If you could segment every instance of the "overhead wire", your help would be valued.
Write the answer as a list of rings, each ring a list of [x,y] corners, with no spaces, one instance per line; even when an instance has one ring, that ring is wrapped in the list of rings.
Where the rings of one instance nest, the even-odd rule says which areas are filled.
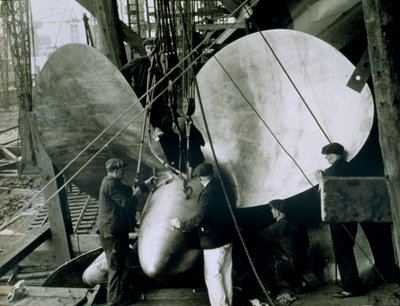
[[[57,35],[55,41],[55,46],[57,46],[58,39],[60,35],[62,26],[63,26],[64,21],[66,12],[70,4],[69,0],[68,2],[66,2],[63,13],[59,26]],[[72,11],[71,12],[72,14]]]

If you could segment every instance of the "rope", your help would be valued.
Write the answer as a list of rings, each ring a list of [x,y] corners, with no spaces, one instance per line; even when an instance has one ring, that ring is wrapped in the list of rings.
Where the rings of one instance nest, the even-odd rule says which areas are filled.
[[[134,103],[123,112],[113,121],[96,137],[85,147],[63,168],[52,178],[42,187],[38,194],[42,193],[46,189],[76,161],[80,157],[98,140],[125,115],[139,103],[139,101],[147,95],[147,91]],[[206,42],[206,39],[204,39],[189,53],[169,71],[158,81],[153,85],[151,89],[153,89],[160,84],[177,69],[180,67],[182,61],[186,60],[192,54]],[[248,0],[239,6],[232,12],[230,16],[233,16]],[[25,204],[29,204],[37,199],[38,195],[37,195]],[[214,32],[218,31],[223,27],[220,25],[215,28]],[[231,24],[224,32],[228,31],[235,24]],[[183,74],[181,73],[176,79],[172,81],[174,83]],[[196,59],[198,59],[202,56],[200,55]],[[214,46],[213,42],[210,46]],[[162,90],[161,94],[164,92]],[[159,94],[156,98],[160,96]],[[61,189],[57,190],[60,191]]]
[[[197,91],[197,95],[199,102],[200,107],[203,120],[209,142],[219,178],[228,207],[237,233],[246,254],[246,256],[249,262],[254,275],[268,301],[271,306],[275,306],[275,305],[267,291],[259,276],[252,260],[249,252],[243,237],[241,234],[240,229],[233,211],[232,206],[230,201],[224,184],[222,180],[221,172],[218,160],[215,151],[213,143],[206,118],[204,109],[203,105],[199,91],[197,80],[195,80],[195,84]]]
[[[55,192],[47,199],[44,204],[51,200],[55,196],[63,189],[102,151],[117,137],[144,112],[148,110],[148,109],[157,97],[161,95],[166,89],[164,89],[151,103],[131,120],[102,146],[86,163],[82,166]],[[60,175],[74,162],[106,132],[130,110],[145,96],[143,95],[138,101],[128,108],[119,116],[77,155],[53,178],[38,192],[42,192]],[[254,273],[262,289],[272,306],[274,305],[259,277],[249,254],[243,238],[240,233],[239,228],[232,209],[224,187],[222,184],[225,197],[226,197],[229,205],[230,212],[233,218],[235,226]],[[206,40],[203,40],[199,45],[194,48],[191,52],[186,55],[184,59],[175,66],[151,88],[153,89],[177,68],[179,67],[180,63],[193,54]],[[212,146],[214,158],[217,164],[217,170],[220,177],[220,170],[212,143],[207,124],[206,126],[209,139]],[[188,69],[192,67],[193,61],[173,82],[173,83]],[[238,10],[249,0],[247,0],[232,13],[233,14]],[[176,173],[172,167],[168,167],[165,162],[162,163],[169,169]],[[202,113],[205,121],[203,106],[201,104]],[[219,30],[218,26],[214,31],[214,32]],[[202,56],[200,55],[195,59],[198,59]],[[230,30],[229,26],[225,31]],[[150,149],[154,152],[151,145]],[[196,81],[196,88],[198,89],[197,83]],[[28,203],[34,200],[32,198]]]
[[[230,80],[248,104],[273,137],[278,144],[282,149],[289,157],[293,162],[305,178],[310,184],[312,187],[313,185],[301,167],[294,158],[282,144],[266,122],[255,108],[247,98],[239,87],[234,81],[227,70],[225,68],[216,56],[214,55],[215,59],[224,71]]]
[[[270,44],[265,36],[254,21],[254,20],[249,13],[250,18],[253,22],[254,26],[256,27],[257,31],[261,36],[285,74],[295,90],[301,99],[303,103],[318,126],[321,131],[327,139],[330,144],[332,142],[317,119],[308,104],[303,96],[295,84],[274,50]],[[387,286],[388,283],[381,273],[376,267],[371,259],[361,246],[351,234],[348,230],[343,223],[340,223],[347,233],[373,267],[376,272],[382,279]],[[303,171],[301,171],[306,178],[310,183],[312,185],[311,183],[305,175]],[[295,163],[297,167],[297,163],[295,162]],[[219,61],[217,60],[220,65]]]
[[[299,96],[315,122],[321,131],[328,141],[330,143],[332,142],[331,141],[316,117],[309,106],[305,99],[298,88],[297,87],[287,71],[282,63],[274,50],[258,26],[257,26],[249,12],[247,7],[245,7],[245,9],[248,13],[256,28],[258,33],[260,34],[265,43],[268,47],[272,53],[274,57],[292,85],[296,92]]]
[[[88,164],[118,136],[144,112],[148,110],[148,109],[157,97],[161,95],[166,89],[165,89],[136,116],[131,120],[102,146],[86,163],[82,166],[54,193],[45,201],[45,205],[49,201],[71,182]],[[229,209],[233,219],[235,227],[246,253],[254,274],[269,302],[271,306],[275,306],[258,275],[242,236],[233,211],[224,185],[222,183],[223,192],[229,206]],[[53,178],[41,189],[40,193],[46,188],[60,175],[74,162],[96,141],[129,111],[133,108],[144,95],[137,100],[138,101],[126,110],[104,130],[88,145],[69,163]],[[204,120],[208,136],[212,149],[213,154],[217,167],[217,171],[221,180],[221,172],[215,152],[206,120],[202,103],[200,101],[202,115]],[[159,84],[180,65],[180,63],[193,54],[201,45],[205,43],[206,39],[205,39],[183,58],[184,59],[175,66],[151,88],[154,89]],[[191,68],[194,62],[194,61],[172,82],[174,83],[186,70]],[[249,0],[247,0],[234,11],[232,15],[244,5]],[[173,168],[167,166],[165,162],[162,164],[174,172]],[[198,96],[199,94],[197,81],[195,80]],[[150,148],[155,156],[154,151],[152,145]],[[214,31],[218,31],[220,27],[216,27]],[[224,31],[228,30],[235,24],[233,24]],[[198,59],[203,55],[199,55],[196,59]],[[163,161],[159,158],[158,158],[161,163]],[[201,101],[200,95],[199,100]],[[214,44],[212,43],[210,47]]]
[[[387,281],[376,267],[376,266],[372,260],[361,246],[356,240],[356,236],[355,238],[349,231],[344,224],[345,223],[340,223],[341,225],[348,235],[354,242],[371,265],[376,272],[384,282],[387,286],[388,284],[388,282]]]

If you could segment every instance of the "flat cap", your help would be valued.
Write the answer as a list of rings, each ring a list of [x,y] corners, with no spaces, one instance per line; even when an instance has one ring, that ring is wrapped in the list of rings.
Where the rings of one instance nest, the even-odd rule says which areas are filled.
[[[145,39],[142,43],[143,46],[150,45],[154,45],[155,43],[155,38],[149,38]]]
[[[268,204],[272,207],[276,209],[282,213],[286,213],[286,210],[284,206],[284,201],[279,199],[275,199],[277,200],[273,200]]]
[[[214,171],[212,164],[208,163],[202,163],[195,168],[193,172],[193,177],[204,176],[208,176],[213,175]]]
[[[112,158],[108,160],[107,160],[105,164],[106,169],[107,171],[111,171],[115,169],[122,168],[128,165],[122,160],[118,158]]]
[[[321,153],[324,154],[334,154],[342,156],[344,155],[344,147],[340,144],[334,142],[324,146],[322,149]]]

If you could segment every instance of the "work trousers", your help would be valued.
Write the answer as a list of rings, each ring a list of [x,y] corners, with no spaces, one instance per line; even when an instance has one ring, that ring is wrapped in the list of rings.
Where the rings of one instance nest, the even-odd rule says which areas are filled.
[[[213,249],[203,249],[204,261],[204,275],[209,297],[211,306],[232,306],[233,296],[232,273],[232,244],[230,243],[221,247]]]
[[[358,223],[352,222],[347,223],[330,224],[331,233],[335,256],[338,265],[341,278],[341,282],[344,290],[354,292],[360,290],[361,284],[353,249],[357,232]],[[395,263],[394,251],[392,243],[391,227],[391,223],[380,223],[364,222],[360,224],[368,240],[374,257],[375,267],[377,270],[377,281],[390,283],[398,281],[398,268]]]
[[[130,267],[128,233],[125,235],[100,234],[100,241],[106,255],[108,267],[108,278],[107,301],[110,305],[117,305],[121,303],[127,298],[128,292],[128,285],[127,281]]]

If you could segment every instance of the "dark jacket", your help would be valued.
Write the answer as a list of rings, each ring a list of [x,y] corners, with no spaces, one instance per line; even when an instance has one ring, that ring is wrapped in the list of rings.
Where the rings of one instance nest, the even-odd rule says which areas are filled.
[[[138,98],[140,98],[146,93],[147,89],[147,80],[148,70],[150,67],[150,61],[148,57],[144,56],[145,57],[140,57],[133,60],[123,66],[120,71],[131,85],[134,91]],[[146,102],[146,97],[140,100],[143,107],[144,107]]]
[[[149,85],[149,91],[163,76],[162,72],[159,69],[151,68],[151,76],[154,83],[149,80],[151,84],[147,84],[149,71],[151,65],[151,61],[146,55],[135,59],[124,65],[120,70],[120,71],[126,79],[131,85],[136,95],[140,100],[141,106],[146,107],[146,99],[147,85]],[[165,80],[155,87],[151,98],[155,99],[152,103],[150,114],[150,122],[152,126],[162,128],[162,118],[170,113],[169,107],[167,105],[167,97],[165,89],[168,85],[168,80]]]
[[[272,224],[259,233],[260,241],[259,247],[264,248],[269,254],[273,253],[277,259],[289,262],[293,268],[298,268],[298,263],[304,256],[307,251],[309,243],[306,229],[296,223],[288,222],[287,218],[283,218]]]
[[[133,194],[133,187],[123,184],[120,179],[107,176],[102,181],[99,194],[99,225],[100,233],[105,234],[105,233],[114,235],[124,233],[128,233],[133,230],[136,222],[135,219],[135,215],[137,203],[137,199]],[[145,187],[141,186],[141,190],[145,189]]]
[[[346,177],[354,175],[354,171],[353,169],[348,162],[341,158],[329,167],[323,171],[323,175],[326,176],[339,176]]]
[[[228,243],[232,242],[234,231],[235,231],[232,217],[220,183],[219,179],[213,178],[206,186],[200,194],[198,200],[199,212],[191,218],[181,223],[181,230],[184,232],[189,232],[195,229],[199,230],[198,231],[200,242],[201,249],[212,249],[220,247]]]

